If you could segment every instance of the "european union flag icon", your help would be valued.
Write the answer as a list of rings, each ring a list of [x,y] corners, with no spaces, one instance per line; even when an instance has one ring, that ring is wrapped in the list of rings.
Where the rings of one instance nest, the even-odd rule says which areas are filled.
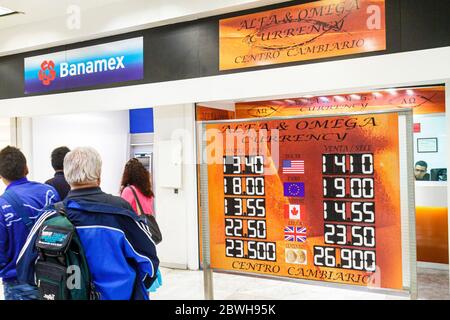
[[[284,192],[284,196],[289,197],[304,197],[305,195],[305,190],[304,183],[300,182],[295,182],[297,183],[283,183]]]

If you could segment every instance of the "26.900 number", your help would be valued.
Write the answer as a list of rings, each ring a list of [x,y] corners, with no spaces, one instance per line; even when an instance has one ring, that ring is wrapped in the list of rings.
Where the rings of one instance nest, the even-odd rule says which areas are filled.
[[[333,268],[342,268],[347,269],[362,270],[370,272],[374,272],[376,269],[376,256],[375,251],[367,250],[345,249],[330,247],[314,246],[314,266],[321,266]],[[340,262],[338,264],[338,256]]]

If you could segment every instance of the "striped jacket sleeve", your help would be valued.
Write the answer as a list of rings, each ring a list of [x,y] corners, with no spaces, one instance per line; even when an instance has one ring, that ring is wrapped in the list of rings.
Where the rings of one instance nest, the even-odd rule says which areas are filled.
[[[133,219],[129,217],[121,217],[125,219],[122,226],[125,236],[131,246],[124,251],[127,258],[133,259],[138,267],[138,275],[145,289],[148,290],[157,277],[157,272],[159,265],[159,261],[156,250],[156,246],[151,238],[151,234],[147,226],[142,219]]]
[[[3,211],[0,207],[0,270],[8,263],[6,253],[7,253],[7,249],[8,235],[6,227],[5,222]]]

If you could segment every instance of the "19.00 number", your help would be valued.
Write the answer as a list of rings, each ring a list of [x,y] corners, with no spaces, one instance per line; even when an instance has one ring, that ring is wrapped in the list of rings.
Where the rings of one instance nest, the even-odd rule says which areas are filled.
[[[330,177],[323,177],[323,196],[327,198],[344,198],[348,197],[353,198],[359,198],[370,199],[374,198],[374,182],[373,178],[352,178]]]

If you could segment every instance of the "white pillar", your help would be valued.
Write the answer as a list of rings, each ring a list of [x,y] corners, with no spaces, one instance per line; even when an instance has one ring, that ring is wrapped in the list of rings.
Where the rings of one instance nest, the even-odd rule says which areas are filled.
[[[195,270],[199,269],[198,226],[197,181],[195,130],[195,104],[181,104],[154,108],[155,148],[155,162],[154,166],[155,188],[155,206],[158,223],[163,234],[163,240],[157,248],[162,266]],[[165,176],[161,173],[165,160],[158,157],[158,142],[172,140],[174,139],[181,141],[182,147],[182,178],[181,188],[176,192],[174,188],[162,187]]]
[[[16,124],[15,137],[11,138],[16,140],[11,142],[13,143],[15,142],[17,148],[19,148],[24,154],[27,160],[28,169],[29,169],[28,179],[33,180],[33,154],[32,131],[32,117],[21,117],[16,119]]]

